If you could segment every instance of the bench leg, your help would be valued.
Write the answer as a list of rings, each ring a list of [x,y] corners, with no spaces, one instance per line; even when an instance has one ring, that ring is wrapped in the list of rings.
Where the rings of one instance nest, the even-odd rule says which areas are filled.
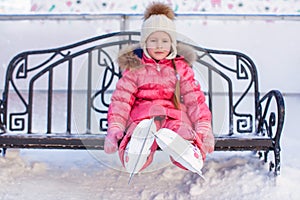
[[[274,162],[271,160],[269,163],[269,169],[270,173],[274,168],[274,174],[275,176],[280,175],[280,163],[281,165],[280,160],[280,147],[276,146],[278,147],[275,147],[273,151],[274,153]],[[258,153],[260,159],[261,158],[263,157],[265,163],[267,163],[268,159],[268,155],[269,151],[264,151],[263,153],[261,152]]]
[[[264,154],[264,162],[267,163],[268,159],[268,155],[269,151],[265,151]]]
[[[3,158],[4,156],[5,158],[7,148],[2,148],[1,150],[0,148],[0,152]]]
[[[274,172],[275,176],[280,175],[280,164],[281,166],[280,159],[280,147],[275,147],[274,152],[275,161],[275,165],[274,168],[275,166]]]
[[[263,158],[265,164],[266,163],[268,162],[268,156],[269,150],[263,152],[261,151],[257,152],[257,153],[259,157],[259,159]]]

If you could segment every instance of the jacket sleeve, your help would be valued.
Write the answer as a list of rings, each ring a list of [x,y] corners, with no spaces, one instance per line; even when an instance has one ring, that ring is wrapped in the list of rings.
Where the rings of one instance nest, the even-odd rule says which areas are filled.
[[[194,124],[198,122],[210,122],[211,120],[211,113],[205,101],[205,96],[202,90],[201,89],[199,82],[195,79],[193,70],[190,66],[186,65],[183,69],[180,78],[181,94],[184,103],[187,108],[187,113],[190,118],[191,122]]]
[[[117,83],[116,88],[111,98],[111,102],[109,106],[107,117],[108,121],[108,135],[113,129],[115,133],[117,129],[124,132],[127,121],[133,104],[135,100],[135,95],[134,95],[137,90],[137,87],[135,79],[134,73],[126,72],[128,73],[123,74],[123,76]]]

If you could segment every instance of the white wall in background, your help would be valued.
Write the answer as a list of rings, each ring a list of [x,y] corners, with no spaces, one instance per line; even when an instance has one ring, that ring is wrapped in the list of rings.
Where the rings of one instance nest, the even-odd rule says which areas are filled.
[[[265,92],[271,89],[278,89],[285,93],[300,93],[300,56],[298,55],[300,51],[300,21],[278,20],[273,21],[257,20],[232,20],[206,19],[202,18],[179,18],[176,22],[178,32],[184,35],[204,47],[225,50],[231,50],[243,52],[252,58],[256,64],[259,72],[260,89]],[[87,38],[101,34],[120,30],[120,20],[101,20],[47,21],[0,21],[0,89],[3,88],[5,72],[9,62],[16,54],[26,50],[32,50],[52,48],[74,43]],[[128,26],[128,30],[139,30],[141,23],[141,17],[131,17]]]

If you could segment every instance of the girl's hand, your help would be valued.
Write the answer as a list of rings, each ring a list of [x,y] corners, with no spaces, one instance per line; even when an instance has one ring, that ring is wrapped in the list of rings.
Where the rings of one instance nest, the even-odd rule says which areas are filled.
[[[215,142],[214,135],[211,133],[207,134],[206,134],[202,136],[203,145],[203,149],[206,153],[210,153],[214,151]]]
[[[118,147],[118,140],[114,137],[112,137],[106,136],[104,144],[104,151],[109,154],[115,153],[117,151]]]
[[[119,132],[112,132],[108,133],[105,139],[104,146],[104,151],[109,154],[115,153],[118,149],[118,142],[123,136],[123,132],[121,131],[117,131]]]
[[[206,155],[206,153],[210,153],[214,151],[215,141],[214,135],[213,135],[211,126],[210,122],[198,122],[200,123],[196,123],[195,126],[196,132],[199,134],[197,134],[199,137],[202,143],[201,148],[204,152]]]

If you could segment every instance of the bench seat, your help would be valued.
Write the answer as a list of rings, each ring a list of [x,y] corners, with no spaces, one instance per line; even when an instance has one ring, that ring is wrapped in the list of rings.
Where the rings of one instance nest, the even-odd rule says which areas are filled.
[[[96,149],[103,150],[105,135],[103,134],[43,134],[9,134],[8,133],[0,135],[0,148],[42,148],[67,149]],[[243,137],[225,136],[220,137],[215,137],[216,142],[215,149],[217,151],[233,151],[238,150],[261,151],[272,150],[274,149],[274,145],[273,141],[268,138],[256,137]]]

